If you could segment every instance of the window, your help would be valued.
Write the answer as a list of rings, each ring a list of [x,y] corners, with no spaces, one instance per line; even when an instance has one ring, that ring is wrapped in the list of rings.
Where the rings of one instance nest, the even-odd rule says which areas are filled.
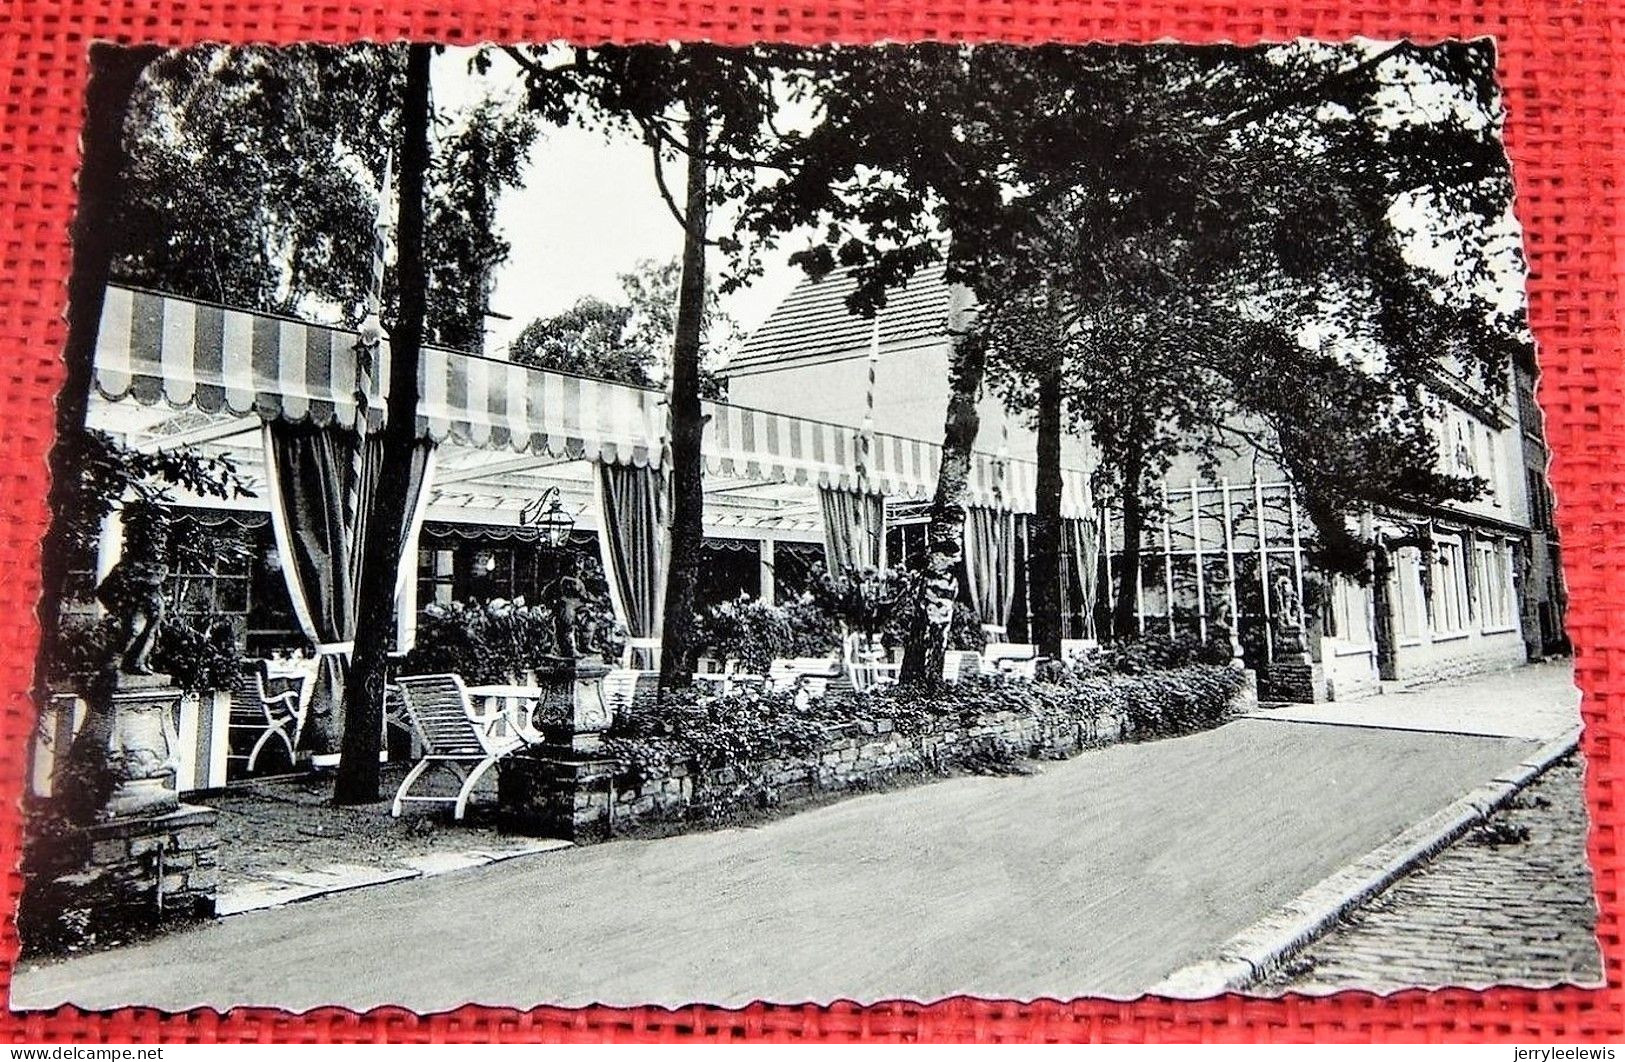
[[[1479,591],[1481,629],[1486,632],[1508,631],[1515,626],[1514,610],[1515,602],[1512,583],[1512,566],[1511,543],[1502,541],[1485,541],[1478,544],[1476,573]]]
[[[1496,433],[1487,426],[1482,426],[1485,459],[1481,467],[1487,483],[1487,500],[1497,508],[1503,505],[1501,475]]]
[[[1330,596],[1327,634],[1351,645],[1363,646],[1370,643],[1367,602],[1369,593],[1366,588],[1344,578],[1334,578]]]
[[[1453,426],[1453,448],[1455,471],[1467,475],[1476,475],[1476,438],[1472,430],[1472,423],[1465,413],[1457,411],[1450,415]]]
[[[206,519],[183,516],[175,522],[175,533],[185,539],[188,547],[177,550],[168,604],[171,614],[201,630],[220,619],[229,620],[240,644],[246,638],[249,622],[252,576],[252,541],[247,530],[229,521],[215,525]]]
[[[443,547],[432,547],[419,549],[418,580],[418,605],[420,609],[432,604],[450,604],[455,598],[455,549]]]
[[[923,566],[928,552],[927,547],[928,524],[923,521],[887,525],[886,533],[886,560],[889,567],[907,570],[917,570]]]
[[[1431,615],[1431,629],[1435,634],[1448,635],[1463,633],[1468,627],[1468,595],[1466,557],[1462,541],[1459,537],[1441,538],[1436,541],[1433,571],[1433,597]]]

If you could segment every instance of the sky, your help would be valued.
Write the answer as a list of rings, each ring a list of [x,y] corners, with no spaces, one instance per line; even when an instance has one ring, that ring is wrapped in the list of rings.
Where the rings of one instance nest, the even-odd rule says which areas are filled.
[[[611,139],[599,131],[544,126],[520,185],[505,192],[498,205],[497,226],[513,247],[508,259],[496,272],[490,310],[512,319],[491,321],[492,346],[503,346],[533,319],[559,313],[586,295],[616,301],[622,288],[617,277],[646,259],[671,260],[682,253],[682,231],[657,190],[650,151],[639,139],[623,133]],[[473,49],[450,49],[436,58],[432,73],[436,108],[443,114],[456,114],[489,94],[518,94],[519,81],[515,66],[504,57],[495,57],[489,74],[481,75],[467,69]],[[748,335],[803,276],[786,261],[790,249],[779,248],[764,255],[764,274],[745,289],[722,297],[722,307]],[[675,194],[681,196],[681,176],[668,169],[668,181],[676,180]],[[709,263],[714,277],[718,264]]]

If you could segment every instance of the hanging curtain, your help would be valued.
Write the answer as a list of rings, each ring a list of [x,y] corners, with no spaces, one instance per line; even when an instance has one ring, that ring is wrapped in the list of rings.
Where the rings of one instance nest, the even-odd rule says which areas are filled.
[[[968,595],[985,629],[1002,640],[1006,636],[1015,593],[1016,571],[1016,521],[1013,513],[982,506],[972,506],[967,509],[965,533],[965,569]]]
[[[633,667],[652,669],[658,666],[658,648],[661,634],[668,556],[665,489],[665,476],[658,469],[597,462],[596,500],[601,556],[616,618],[628,631]]]
[[[402,528],[400,547],[400,560],[395,589],[397,601],[410,581],[416,578],[418,544],[428,509],[437,465],[437,446],[432,440],[425,438],[419,440],[414,450],[409,483],[407,519]],[[397,646],[404,651],[409,645]]]
[[[819,493],[823,520],[825,563],[830,573],[836,575],[848,569],[881,568],[885,566],[884,495],[821,487]]]
[[[318,663],[306,728],[308,752],[325,757],[337,752],[342,732],[342,694],[356,626],[360,564],[367,548],[366,519],[376,487],[382,444],[376,435],[359,442],[351,431],[278,421],[267,422],[262,429],[271,520],[287,588],[299,626],[315,647]],[[414,449],[408,500],[408,517],[396,546],[400,569],[396,582],[396,595],[416,568],[415,540],[427,508],[436,446],[426,439]]]
[[[318,661],[316,681],[310,697],[305,733],[309,751],[322,756],[337,752],[342,724],[339,714],[345,662],[353,644],[355,613],[353,527],[358,499],[354,493],[364,488],[368,475],[357,476],[354,434],[277,420],[263,425],[266,477],[274,533],[293,610],[306,637],[315,645]]]
[[[1077,610],[1080,617],[1080,628],[1077,638],[1096,638],[1095,612],[1098,595],[1099,565],[1098,554],[1098,534],[1093,520],[1068,518],[1063,521],[1063,586],[1069,593],[1072,581],[1070,573],[1076,573],[1081,595]]]

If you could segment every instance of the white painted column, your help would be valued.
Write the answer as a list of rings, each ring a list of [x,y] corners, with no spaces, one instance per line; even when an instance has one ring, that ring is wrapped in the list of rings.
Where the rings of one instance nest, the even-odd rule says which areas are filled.
[[[759,598],[762,603],[770,606],[776,604],[775,557],[775,540],[769,536],[759,540]]]

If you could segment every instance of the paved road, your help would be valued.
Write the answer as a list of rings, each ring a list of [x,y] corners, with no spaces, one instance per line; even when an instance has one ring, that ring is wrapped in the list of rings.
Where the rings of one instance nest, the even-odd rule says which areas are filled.
[[[757,827],[573,849],[441,878],[392,885],[239,916],[144,944],[21,971],[11,1001],[19,1010],[70,1002],[93,1009],[134,1003],[173,1009],[262,1003],[298,1010],[333,1002],[360,1009],[389,1003],[433,1011],[471,1002],[517,1006],[710,1002],[930,999],[962,993],[1009,998],[1137,995],[1175,969],[1209,954],[1240,929],[1533,750],[1533,741],[1246,719],[1201,735],[1093,752],[1025,777],[967,777],[844,801]]]
[[[1321,994],[1354,987],[1384,993],[1411,987],[1518,985],[1542,988],[1559,984],[1602,985],[1603,973],[1595,931],[1597,910],[1586,854],[1587,819],[1581,762],[1576,758],[1556,765],[1493,818],[1396,884],[1289,964],[1258,991]]]

